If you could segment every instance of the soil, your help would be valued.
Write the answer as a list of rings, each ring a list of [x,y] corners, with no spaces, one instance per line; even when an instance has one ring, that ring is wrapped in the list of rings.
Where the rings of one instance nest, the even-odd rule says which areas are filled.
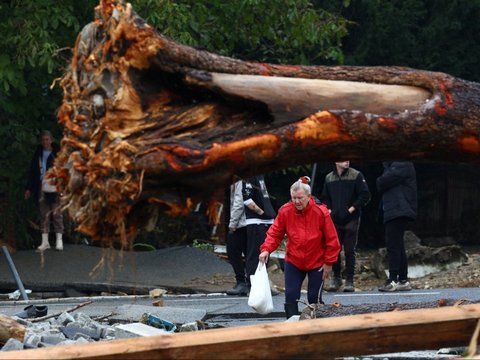
[[[456,268],[436,272],[419,278],[409,279],[413,289],[455,288],[461,288],[476,287],[480,286],[480,246],[466,246],[461,248],[468,256],[468,260]],[[357,250],[357,268],[354,280],[355,291],[374,291],[385,282],[386,278],[378,278],[371,269],[370,259],[377,250]],[[272,259],[269,265],[269,276],[273,291],[284,292],[284,275],[279,261]],[[216,279],[217,285],[221,282],[225,285],[226,289],[234,285],[234,279],[223,276]],[[303,285],[303,289],[306,290],[307,280]],[[340,287],[339,291],[344,290]]]

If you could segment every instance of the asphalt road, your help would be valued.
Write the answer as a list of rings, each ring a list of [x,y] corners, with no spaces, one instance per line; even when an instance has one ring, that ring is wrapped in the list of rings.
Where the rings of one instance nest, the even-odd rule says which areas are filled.
[[[150,312],[166,320],[174,322],[186,323],[201,319],[211,328],[218,327],[235,327],[280,322],[285,322],[283,309],[284,295],[280,294],[273,297],[274,311],[267,315],[259,315],[247,305],[247,296],[228,296],[223,293],[212,294],[172,295],[164,295],[162,308],[152,306],[153,299],[148,296],[114,296],[52,299],[5,301],[0,302],[0,313],[7,315],[13,315],[21,311],[27,304],[37,304],[48,305],[49,315],[59,313],[88,302],[93,302],[75,311],[82,312],[91,317],[114,316],[109,319],[119,322],[135,321],[135,315],[139,318],[144,311]],[[480,301],[480,288],[462,288],[458,289],[416,290],[407,292],[389,293],[372,292],[340,293],[325,293],[323,299],[326,304],[339,303],[345,306],[364,304],[399,304],[421,302],[430,302],[444,299]],[[439,355],[436,349],[429,351],[416,351],[401,353],[377,355],[357,358],[362,359],[380,358],[385,359],[434,359],[455,357],[455,355]]]
[[[77,310],[91,317],[100,317],[109,316],[112,321],[135,321],[135,315],[147,311],[170,321],[183,323],[202,319],[211,327],[232,327],[284,321],[284,294],[273,296],[274,312],[264,316],[258,314],[247,305],[247,297],[226,296],[224,292],[227,288],[223,280],[233,277],[231,266],[210,252],[190,247],[178,247],[143,253],[129,253],[123,254],[117,251],[82,245],[66,245],[63,252],[48,251],[42,256],[31,250],[18,252],[11,255],[25,288],[34,292],[45,291],[58,291],[61,295],[68,289],[80,292],[121,291],[137,294],[128,296],[79,297],[40,299],[0,301],[0,314],[13,315],[20,312],[29,304],[48,304],[48,315],[60,313],[81,304],[93,302]],[[442,299],[480,301],[480,288],[417,290],[406,292],[384,293],[379,292],[331,293],[324,292],[323,299],[326,304],[339,303],[343,305],[412,303],[417,302],[432,302]],[[9,292],[18,288],[5,259],[0,259],[0,294]],[[153,299],[146,295],[152,288],[165,288],[174,293],[191,293],[182,295],[165,295],[162,308],[152,306]],[[95,267],[105,259],[105,264],[97,274],[93,274]],[[305,301],[305,293],[301,299]],[[299,310],[305,306],[300,304]]]
[[[274,311],[268,315],[260,315],[247,305],[248,297],[228,296],[223,293],[213,293],[215,294],[165,295],[163,305],[165,309],[172,308],[177,312],[179,308],[186,311],[203,310],[205,314],[204,320],[209,323],[227,327],[250,325],[268,322],[279,322],[285,320],[283,307],[284,301],[284,295],[280,294],[273,297]],[[384,303],[392,304],[399,303],[432,302],[442,299],[480,301],[480,288],[462,288],[460,289],[414,290],[407,292],[384,293],[376,292],[332,293],[324,293],[323,299],[326,304],[339,303],[343,305],[377,304]],[[7,315],[13,315],[21,311],[28,304],[48,304],[50,314],[61,312],[88,301],[92,301],[92,303],[78,310],[90,316],[95,317],[107,316],[123,305],[150,306],[153,312],[157,309],[151,305],[154,300],[147,296],[105,296],[103,297],[88,297],[56,299],[4,301],[0,302],[0,313]],[[303,309],[304,305],[300,304],[299,309]],[[305,294],[301,299],[305,302]]]

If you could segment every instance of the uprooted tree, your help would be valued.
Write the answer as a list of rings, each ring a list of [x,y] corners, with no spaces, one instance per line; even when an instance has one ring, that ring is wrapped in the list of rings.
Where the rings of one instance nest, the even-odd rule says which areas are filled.
[[[64,97],[57,119],[64,127],[61,152],[57,158],[54,173],[63,192],[63,204],[79,230],[97,240],[120,241],[126,246],[140,228],[153,226],[160,211],[173,216],[188,213],[196,201],[209,199],[212,193],[241,178],[294,165],[341,159],[406,159],[423,158],[453,161],[477,162],[480,151],[480,84],[466,81],[445,74],[398,67],[298,66],[246,62],[194,49],[167,39],[146,23],[124,1],[102,0],[96,10],[96,19],[82,30],[77,39],[71,64],[61,81]]]

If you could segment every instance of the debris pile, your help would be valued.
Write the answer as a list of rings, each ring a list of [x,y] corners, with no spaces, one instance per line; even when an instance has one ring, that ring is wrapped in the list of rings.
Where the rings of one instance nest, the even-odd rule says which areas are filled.
[[[166,320],[161,319],[154,315],[146,313],[136,322],[125,324],[118,323],[111,325],[102,321],[98,321],[81,312],[77,313],[73,315],[67,312],[64,312],[56,318],[51,318],[41,322],[36,322],[16,317],[11,317],[25,327],[25,333],[22,341],[13,337],[9,338],[0,350],[1,352],[8,351],[39,348],[61,345],[83,344],[91,342],[130,338],[135,337],[161,335],[178,332],[205,330],[204,324],[200,321],[176,325]]]

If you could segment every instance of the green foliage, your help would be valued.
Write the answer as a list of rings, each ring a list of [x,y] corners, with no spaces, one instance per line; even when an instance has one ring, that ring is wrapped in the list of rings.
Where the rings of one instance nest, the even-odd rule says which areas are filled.
[[[5,228],[5,223],[14,224],[17,235],[17,247],[30,247],[31,240],[25,228],[26,220],[35,218],[34,208],[23,200],[25,176],[34,147],[38,144],[38,135],[42,129],[51,130],[60,140],[60,130],[56,122],[55,113],[60,104],[62,95],[59,88],[49,89],[55,78],[60,77],[69,60],[76,36],[83,26],[93,20],[93,10],[99,0],[11,0],[0,4],[0,137],[5,140],[0,158],[0,198],[8,200],[9,215],[1,218],[0,231]],[[342,37],[346,35],[345,21],[324,11],[314,9],[309,0],[237,0],[231,1],[209,0],[133,0],[132,4],[135,11],[162,33],[184,44],[201,47],[217,53],[252,60],[289,63],[337,62],[343,60],[340,46]],[[7,235],[0,233],[0,237]]]
[[[55,77],[59,77],[66,63],[68,52],[60,52],[60,48],[72,46],[82,25],[91,19],[92,10],[96,1],[91,0],[80,3],[70,0],[58,2],[53,0],[13,0],[0,4],[0,135],[3,141],[0,157],[0,197],[11,211],[1,217],[0,229],[5,229],[13,224],[16,234],[18,247],[29,247],[30,239],[25,225],[27,220],[36,221],[35,210],[31,203],[26,203],[23,196],[26,172],[35,147],[38,143],[38,135],[42,129],[52,130],[58,140],[60,131],[56,124],[55,111],[60,104],[61,94],[60,89],[50,90],[49,87]],[[4,232],[0,237],[7,236]]]
[[[309,64],[331,62],[337,63],[342,61],[341,40],[347,33],[345,20],[321,9],[315,9],[310,0],[240,0],[230,1],[212,0],[208,1],[188,0],[173,1],[169,0],[137,0],[132,3],[137,12],[162,33],[188,45],[197,46],[222,55],[233,56],[246,60],[279,63]]]
[[[480,81],[480,70],[476,64],[480,55],[480,44],[477,37],[480,32],[480,1],[460,0],[394,0],[390,1],[362,0],[351,2],[348,7],[341,6],[342,0],[316,1],[322,5],[327,5],[329,10],[345,17],[354,24],[349,28],[349,35],[344,42],[345,63],[353,65],[390,65],[407,66],[421,69],[445,72],[455,76],[474,81]]]
[[[192,241],[192,245],[194,248],[203,249],[201,250],[213,251],[214,247],[213,248],[213,244],[201,240],[195,239]]]

